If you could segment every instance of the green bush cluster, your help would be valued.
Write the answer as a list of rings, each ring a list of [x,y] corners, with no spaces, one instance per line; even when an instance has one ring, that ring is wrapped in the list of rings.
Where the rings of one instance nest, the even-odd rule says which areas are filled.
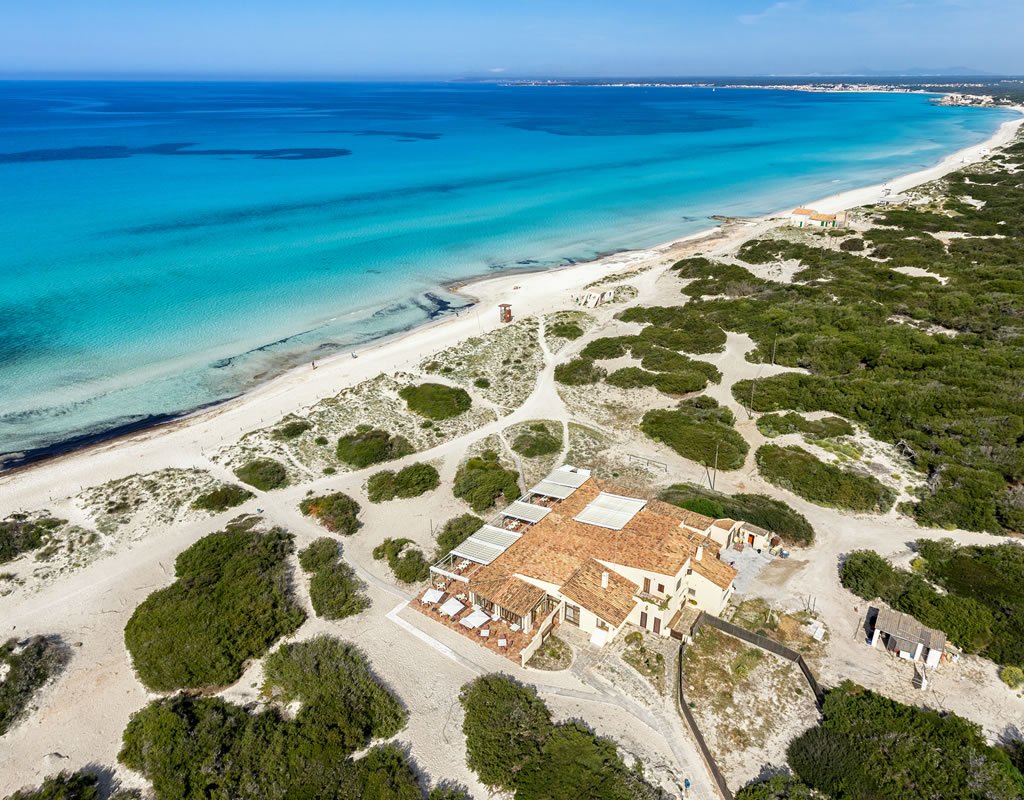
[[[836,800],[874,800],[880,798],[982,800],[986,798],[1015,798],[1024,796],[1024,778],[1004,751],[989,746],[979,726],[955,715],[904,705],[846,681],[827,692],[822,712],[823,721],[790,742],[787,755],[789,764],[803,783]]]
[[[632,307],[619,314],[618,318],[626,322],[636,322],[649,324],[638,335],[639,339],[672,351],[700,354],[721,352],[725,347],[726,335],[722,327],[712,320],[703,320],[688,312],[685,307]]]
[[[273,437],[282,440],[289,440],[297,438],[307,431],[312,429],[312,424],[307,420],[295,418],[291,418],[279,427],[274,430]]]
[[[0,646],[0,664],[6,665],[6,674],[0,681],[0,737],[4,734],[21,718],[37,691],[64,669],[70,659],[70,651],[59,638],[36,635],[20,644],[17,639],[11,639]]]
[[[23,553],[39,548],[44,544],[52,533],[67,524],[66,520],[49,517],[33,519],[24,514],[13,514],[0,522],[0,564],[14,560]]]
[[[600,338],[588,343],[581,352],[579,359],[590,362],[618,358],[629,354],[641,360],[642,368],[633,366],[621,368],[604,377],[609,384],[623,389],[652,386],[667,394],[676,395],[688,394],[705,388],[709,382],[718,382],[722,375],[713,365],[693,359],[656,343],[642,333],[638,335]],[[644,330],[660,330],[653,326]]]
[[[372,552],[374,559],[380,560],[385,558],[394,576],[401,582],[411,584],[424,582],[428,577],[430,566],[421,550],[408,546],[414,543],[411,539],[403,538],[386,538],[383,543],[374,548]]]
[[[546,327],[547,332],[550,336],[570,340],[574,340],[580,338],[584,333],[583,328],[578,324],[574,322],[556,322]]]
[[[554,379],[561,384],[574,386],[594,384],[600,382],[607,374],[606,370],[594,364],[593,360],[581,357],[556,365],[554,372]]]
[[[663,443],[684,457],[708,466],[717,465],[719,469],[732,470],[742,467],[749,448],[746,442],[733,426],[734,418],[731,410],[720,406],[713,398],[703,396],[680,402],[676,409],[648,411],[643,417],[640,428],[649,438]]]
[[[397,472],[386,470],[374,474],[368,479],[367,494],[370,502],[377,503],[398,498],[409,498],[416,497],[437,488],[440,482],[439,474],[435,467],[426,463],[415,463],[405,467]]]
[[[461,544],[484,525],[484,520],[472,514],[467,513],[448,520],[438,533],[436,537],[436,549],[435,562],[440,560],[452,550]]]
[[[466,739],[467,763],[485,785],[514,794],[516,800],[661,800],[666,796],[644,780],[641,768],[631,770],[625,766],[614,741],[600,737],[578,720],[554,724],[549,710],[533,688],[521,685],[509,676],[495,673],[482,676],[463,687],[459,698],[465,712],[463,729]]]
[[[511,446],[514,451],[527,458],[539,457],[560,452],[562,448],[562,440],[560,436],[555,437],[544,423],[535,423],[530,425],[529,429],[518,434],[513,441]]]
[[[142,800],[142,793],[138,790],[118,789],[106,795],[101,794],[99,776],[94,772],[83,770],[75,773],[64,771],[46,778],[39,788],[28,790],[20,790],[9,796],[6,800],[100,800],[105,797],[109,800]]]
[[[308,497],[302,500],[299,507],[302,515],[315,517],[327,530],[344,535],[352,535],[357,531],[361,524],[357,517],[361,510],[357,501],[343,493],[338,492],[323,496]]]
[[[293,535],[277,528],[266,532],[236,529],[210,534],[181,553],[175,561],[176,581],[169,586],[151,593],[135,610],[125,628],[125,643],[140,681],[153,691],[171,691],[182,688],[204,689],[232,684],[240,677],[248,660],[263,655],[275,640],[297,629],[306,616],[293,598],[287,558],[293,551]]]
[[[775,445],[764,445],[756,452],[756,460],[761,475],[770,482],[819,505],[861,512],[878,512],[883,513],[891,508],[895,500],[895,492],[882,484],[874,477],[849,471],[821,461],[799,446],[782,447]]]
[[[762,434],[770,438],[793,433],[800,433],[819,438],[833,438],[841,436],[850,436],[855,432],[852,426],[844,419],[832,416],[816,420],[811,420],[802,415],[792,412],[784,414],[766,414],[759,417],[756,422],[757,427]]]
[[[353,645],[323,635],[308,641],[283,646],[265,660],[265,694],[283,704],[298,701],[301,707],[293,719],[285,718],[276,706],[254,714],[219,698],[179,695],[154,701],[132,717],[124,733],[119,761],[150,779],[158,800],[228,797],[238,800],[284,800],[307,797],[328,800],[423,800],[416,767],[398,745],[383,745],[372,748],[357,760],[352,756],[373,741],[392,737],[406,725],[407,715],[400,700],[375,677],[364,655]]]
[[[312,574],[309,587],[310,600],[317,616],[327,619],[341,619],[358,614],[370,606],[370,601],[363,592],[364,584],[359,580],[351,566],[341,560],[339,542],[329,537],[322,537],[317,539],[299,553],[299,563],[304,572]]]
[[[750,359],[806,369],[808,374],[786,373],[755,381],[752,406],[758,411],[829,411],[864,427],[876,439],[903,447],[917,469],[932,480],[911,512],[924,525],[998,531],[1021,526],[1007,517],[1006,491],[1024,481],[1024,420],[1019,396],[1005,389],[1024,382],[1020,309],[1024,303],[1024,283],[1019,266],[1024,262],[1024,151],[1017,149],[986,173],[959,172],[948,177],[944,209],[894,208],[877,212],[875,221],[881,225],[864,235],[873,255],[890,261],[882,264],[861,253],[818,248],[807,243],[772,239],[752,242],[740,249],[743,261],[765,264],[795,258],[803,267],[792,284],[770,284],[746,297],[689,302],[680,313],[749,334],[758,345]],[[948,279],[945,285],[930,278],[900,274],[892,269],[894,265],[923,267]],[[739,402],[751,403],[751,381],[740,381],[732,388]],[[968,234],[945,245],[932,235],[940,230]],[[931,325],[953,330],[957,336],[929,334]],[[892,317],[913,320],[914,325],[894,324]],[[967,197],[985,202],[981,209],[965,201]]]
[[[457,471],[453,487],[454,496],[467,502],[474,511],[480,513],[493,506],[500,496],[509,502],[520,497],[519,476],[517,471],[504,468],[498,460],[497,454],[493,451],[485,451],[481,456],[468,459]]]
[[[726,495],[691,484],[675,484],[662,492],[661,498],[667,502],[716,519],[727,518],[745,521],[775,533],[786,543],[801,545],[810,545],[814,538],[814,529],[804,516],[783,502],[764,495],[750,494]]]
[[[735,795],[735,800],[830,800],[827,796],[809,787],[798,778],[787,774],[777,774],[766,780],[752,783],[740,789]]]
[[[681,291],[691,297],[716,296],[741,297],[751,295],[763,290],[767,283],[753,275],[750,271],[739,265],[713,262],[704,257],[694,257],[677,262],[672,269],[683,279],[691,281]]]
[[[254,496],[252,492],[233,484],[224,484],[200,495],[192,502],[192,509],[203,510],[218,513],[242,504]]]
[[[405,400],[410,410],[431,420],[438,421],[456,417],[468,410],[472,404],[470,396],[464,389],[433,383],[424,383],[405,387],[399,390],[399,396]]]
[[[288,482],[288,475],[285,466],[276,460],[265,458],[251,460],[234,471],[239,480],[262,491],[268,491],[286,486]]]
[[[398,435],[392,435],[388,432],[368,425],[359,425],[355,430],[339,438],[336,453],[339,460],[356,468],[361,469],[377,463],[400,458],[412,454],[415,450],[406,438]]]

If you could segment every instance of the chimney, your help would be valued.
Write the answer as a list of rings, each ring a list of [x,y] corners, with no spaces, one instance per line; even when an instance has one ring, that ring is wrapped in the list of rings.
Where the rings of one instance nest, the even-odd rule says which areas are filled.
[[[697,562],[702,560],[704,550],[703,545],[698,545],[696,549],[695,557],[694,557]]]
[[[603,571],[601,579],[601,589],[607,589],[609,584],[609,574],[607,571]]]

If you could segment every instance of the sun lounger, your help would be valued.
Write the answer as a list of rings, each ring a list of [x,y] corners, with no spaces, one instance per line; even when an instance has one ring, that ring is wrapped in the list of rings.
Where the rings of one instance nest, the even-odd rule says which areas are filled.
[[[521,629],[519,625],[514,623],[511,623],[509,627],[513,632],[517,632]]]
[[[507,647],[507,639],[503,638],[499,638],[497,641],[498,647],[503,647],[501,648]]]
[[[428,589],[423,595],[421,599],[421,603],[426,604],[433,604],[441,601],[444,596],[443,592],[436,589]]]
[[[446,616],[454,617],[466,607],[455,598],[450,598],[439,608],[439,613]]]
[[[489,629],[481,629],[478,634],[482,637],[489,637],[490,633]]]
[[[470,629],[474,629],[478,627],[489,620],[489,615],[477,609],[460,621],[460,624]]]

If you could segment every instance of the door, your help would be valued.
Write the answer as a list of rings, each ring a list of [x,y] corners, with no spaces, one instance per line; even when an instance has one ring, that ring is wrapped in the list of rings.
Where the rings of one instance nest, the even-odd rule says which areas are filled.
[[[653,632],[656,634],[660,633],[661,622],[660,618],[655,617],[653,621]]]
[[[645,577],[643,584],[643,593],[649,593],[651,586],[651,582],[650,578]]]
[[[647,629],[647,612],[641,612],[640,619],[640,627]]]
[[[748,544],[753,545],[755,541],[755,539],[754,535],[750,534],[749,536],[748,534]]]
[[[565,621],[577,626],[579,626],[579,607],[570,604],[566,604],[565,611]]]

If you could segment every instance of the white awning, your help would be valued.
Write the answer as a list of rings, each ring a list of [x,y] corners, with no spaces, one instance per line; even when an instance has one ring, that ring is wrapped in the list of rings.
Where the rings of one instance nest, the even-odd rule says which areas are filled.
[[[574,519],[579,522],[615,530],[621,530],[646,505],[646,501],[642,499],[624,497],[605,492],[601,492],[598,496],[579,513]]]
[[[435,589],[428,589],[423,595],[421,599],[421,603],[432,604],[438,602],[444,596],[442,591]]]
[[[439,608],[439,613],[446,616],[453,617],[462,611],[465,606],[460,601],[455,598],[450,598]]]
[[[517,500],[512,503],[500,513],[502,516],[532,523],[538,522],[542,519],[549,513],[551,509]]]
[[[535,494],[560,500],[564,500],[568,497],[575,491],[574,487],[558,484],[548,480],[543,480],[529,490],[529,494]]]
[[[549,474],[544,480],[549,482],[574,488],[578,488],[590,478],[590,471],[582,472],[577,472],[564,467],[560,467]]]
[[[470,629],[474,629],[485,623],[490,621],[490,616],[481,610],[477,610],[472,613],[460,621],[460,624]]]
[[[456,556],[483,565],[488,565],[504,552],[505,548],[497,545],[491,544],[472,536],[450,552]]]
[[[489,524],[485,524],[468,538],[479,540],[500,547],[504,549],[510,546],[522,536],[522,534],[500,528]]]

